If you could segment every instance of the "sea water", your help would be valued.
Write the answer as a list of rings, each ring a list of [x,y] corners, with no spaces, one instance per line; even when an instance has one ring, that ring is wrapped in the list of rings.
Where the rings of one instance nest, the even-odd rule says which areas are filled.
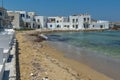
[[[105,56],[110,56],[116,58],[120,58],[120,31],[106,31],[102,32],[69,32],[65,33],[67,32],[63,33],[65,32],[60,33],[60,32],[52,34],[47,35],[49,38],[49,40],[58,42],[67,43],[67,44],[82,48],[93,51],[97,53],[98,52],[100,54],[107,55]]]
[[[120,31],[104,31],[102,32],[59,32],[47,34],[50,45],[51,45],[58,49],[67,53],[67,54],[63,55],[66,57],[71,58],[75,60],[79,61],[89,66],[99,72],[103,73],[108,76],[116,80],[120,80],[120,47]]]

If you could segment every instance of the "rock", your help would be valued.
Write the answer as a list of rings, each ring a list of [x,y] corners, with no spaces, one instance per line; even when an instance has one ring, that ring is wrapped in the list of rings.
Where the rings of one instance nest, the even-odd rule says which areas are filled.
[[[41,79],[43,80],[49,80],[48,77],[44,77],[44,78]]]
[[[30,76],[33,76],[35,74],[31,73]]]

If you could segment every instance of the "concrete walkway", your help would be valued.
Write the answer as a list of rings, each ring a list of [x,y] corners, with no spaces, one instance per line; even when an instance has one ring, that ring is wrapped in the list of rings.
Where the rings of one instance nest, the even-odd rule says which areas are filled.
[[[16,49],[16,40],[14,40],[14,43],[11,49],[9,57],[6,63],[5,64],[5,68],[4,75],[2,80],[16,80],[16,55],[15,57]]]

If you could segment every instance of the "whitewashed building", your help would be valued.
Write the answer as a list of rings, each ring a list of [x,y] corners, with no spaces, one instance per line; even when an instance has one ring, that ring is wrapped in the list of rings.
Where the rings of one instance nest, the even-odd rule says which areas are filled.
[[[11,11],[7,11],[9,17],[11,22],[12,27],[15,29],[20,29],[20,13],[15,12]]]
[[[99,29],[109,29],[109,22],[107,21],[93,21],[91,20],[91,16],[88,14],[81,14],[79,15],[74,15],[67,17],[48,17],[48,20],[47,25],[48,29],[55,30],[84,30]]]
[[[47,17],[43,16],[35,16],[36,26],[37,29],[40,29],[47,28]]]
[[[9,16],[10,17],[11,17],[13,28],[17,29],[26,28],[36,28],[35,14],[36,16],[35,12],[31,12],[21,11],[7,11],[7,12]]]
[[[91,22],[89,30],[90,29],[109,29],[109,21],[105,21],[99,20],[100,21],[92,22]]]
[[[50,29],[55,30],[59,30],[63,29],[63,22],[64,24],[63,19],[64,21],[63,17],[56,16],[58,17],[48,17],[47,28]]]
[[[77,15],[69,16],[70,24],[70,29],[75,30],[81,30],[88,29],[91,22],[91,16],[87,14],[79,14],[81,15]]]
[[[86,14],[72,15],[68,17],[59,16],[51,17],[39,16],[35,14],[37,13],[33,12],[19,11],[8,11],[8,15],[11,16],[13,21],[12,22],[13,27],[16,28],[20,29],[21,28],[26,28],[39,29],[43,29],[58,30],[82,30],[97,29],[109,29],[109,22],[107,21],[92,21],[91,16],[92,15]]]

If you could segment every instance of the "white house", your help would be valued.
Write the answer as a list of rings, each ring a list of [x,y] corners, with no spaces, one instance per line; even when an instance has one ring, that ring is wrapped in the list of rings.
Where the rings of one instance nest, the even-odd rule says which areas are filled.
[[[57,30],[63,29],[63,17],[56,16],[58,17],[48,17],[48,20],[47,25],[48,29]]]
[[[17,29],[24,28],[36,28],[36,25],[35,18],[34,18],[36,14],[34,13],[36,12],[32,12],[20,11],[7,11],[7,12],[9,16],[10,17],[11,17],[13,27]]]
[[[91,16],[87,14],[82,14],[80,15],[74,15],[67,17],[48,17],[48,21],[47,25],[49,29],[53,29],[66,30],[80,30],[89,29],[89,28],[91,21]]]
[[[92,17],[88,14],[82,14],[78,15],[74,15],[67,17],[48,17],[48,20],[47,25],[48,29],[55,30],[84,30],[99,29],[109,29],[109,22],[107,21],[98,21],[100,20],[96,21],[92,21],[91,18]]]
[[[109,29],[109,21],[105,21],[99,20],[100,21],[92,22],[91,22],[89,30],[90,29]]]
[[[109,22],[107,21],[92,21],[91,16],[92,15],[86,14],[72,15],[68,17],[58,16],[53,17],[37,16],[35,13],[35,12],[18,11],[17,11],[8,11],[9,16],[13,17],[13,19],[12,23],[14,27],[18,28],[17,26],[19,26],[19,28],[26,28],[39,29],[47,29],[45,28],[52,30],[82,30],[97,29],[108,29],[109,27]],[[10,12],[15,13],[11,15],[10,13],[12,13]]]
[[[77,15],[69,16],[70,24],[70,29],[75,30],[81,30],[88,29],[91,22],[91,16],[87,14],[79,14],[81,15]]]
[[[35,16],[36,26],[37,24],[36,28],[39,29],[47,28],[47,17],[43,16]]]
[[[63,20],[63,26],[62,30],[69,30],[70,28],[69,17],[64,17]]]

